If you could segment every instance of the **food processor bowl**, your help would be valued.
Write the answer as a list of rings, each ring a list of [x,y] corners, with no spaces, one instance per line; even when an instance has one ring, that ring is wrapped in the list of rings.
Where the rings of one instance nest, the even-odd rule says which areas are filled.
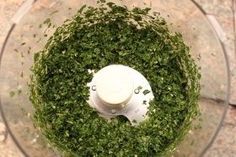
[[[27,0],[18,11],[12,20],[12,25],[5,40],[0,56],[0,80],[1,102],[0,109],[7,128],[14,141],[23,154],[30,157],[50,157],[61,156],[58,152],[48,144],[38,129],[34,126],[33,119],[34,110],[29,98],[29,89],[28,85],[30,81],[31,69],[34,54],[42,49],[48,39],[53,33],[58,26],[62,25],[65,20],[72,17],[83,4],[97,6],[96,0],[71,0],[67,1],[63,0]],[[201,86],[200,96],[198,104],[200,109],[200,116],[193,123],[192,127],[188,133],[178,145],[172,155],[176,157],[181,157],[186,156],[190,157],[201,156],[206,152],[214,140],[218,133],[226,112],[228,104],[230,83],[228,61],[223,43],[216,31],[209,21],[209,18],[196,2],[191,0],[184,0],[180,1],[176,0],[134,0],[120,1],[116,0],[117,4],[125,5],[129,8],[135,7],[150,7],[152,11],[159,12],[161,16],[165,18],[171,31],[180,32],[183,36],[185,42],[190,48],[190,52],[192,57],[200,68],[201,78],[200,82]]]

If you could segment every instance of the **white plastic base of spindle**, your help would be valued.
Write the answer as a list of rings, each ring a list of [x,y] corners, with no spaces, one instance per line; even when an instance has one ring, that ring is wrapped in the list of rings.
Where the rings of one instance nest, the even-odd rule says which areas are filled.
[[[122,115],[128,118],[132,125],[136,125],[146,119],[149,105],[149,103],[154,97],[150,86],[147,80],[142,74],[135,70],[127,66],[121,65],[110,65],[105,67],[94,74],[92,81],[88,85],[90,88],[90,96],[88,102],[90,106],[94,108],[99,112],[102,117],[107,118],[112,118],[117,116]]]

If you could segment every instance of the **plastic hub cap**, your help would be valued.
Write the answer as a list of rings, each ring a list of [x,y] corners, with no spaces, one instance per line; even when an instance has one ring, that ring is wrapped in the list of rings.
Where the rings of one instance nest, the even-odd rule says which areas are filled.
[[[96,74],[96,78],[95,83],[98,97],[107,105],[116,108],[120,106],[125,104],[131,97],[133,93],[133,81],[127,70],[125,70],[124,66],[118,65],[112,65],[106,67],[102,69]]]
[[[103,68],[97,72],[94,76],[92,80],[88,85],[90,88],[90,96],[88,101],[89,105],[97,110],[102,117],[107,118],[112,118],[117,116],[122,115],[128,118],[130,122],[134,125],[136,125],[147,118],[147,114],[150,101],[154,98],[151,88],[147,80],[142,74],[135,70],[127,66],[121,65],[110,65]]]

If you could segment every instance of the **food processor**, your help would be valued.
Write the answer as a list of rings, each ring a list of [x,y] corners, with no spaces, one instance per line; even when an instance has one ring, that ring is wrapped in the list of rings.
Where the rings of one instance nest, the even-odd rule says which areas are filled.
[[[43,156],[48,157],[60,156],[60,154],[46,142],[38,129],[34,125],[32,118],[34,110],[29,99],[29,92],[28,85],[30,81],[31,69],[34,54],[42,49],[48,39],[53,33],[58,26],[62,25],[64,21],[73,16],[82,5],[96,6],[96,0],[83,0],[79,1],[75,0],[66,1],[60,0],[26,0],[12,19],[12,25],[7,35],[1,51],[0,61],[1,65],[0,70],[0,79],[1,103],[0,108],[3,120],[13,140],[24,156],[35,157],[39,157]],[[176,157],[190,156],[203,156],[210,147],[217,135],[219,131],[227,109],[229,97],[230,80],[229,77],[229,66],[224,43],[224,33],[220,26],[212,15],[207,15],[197,2],[193,0],[184,0],[180,1],[174,0],[141,0],[137,1],[133,0],[122,1],[116,0],[115,3],[125,5],[129,8],[136,7],[150,7],[152,11],[159,12],[162,17],[164,17],[172,31],[180,32],[183,36],[184,40],[190,47],[190,52],[192,57],[200,68],[201,78],[201,93],[198,104],[200,109],[200,117],[193,122],[192,127],[188,133],[178,145],[172,155]],[[140,114],[130,113],[136,109],[132,109],[132,103],[126,105],[131,107],[124,112],[123,110],[113,110],[122,106],[123,102],[131,99],[129,91],[129,89],[133,89],[130,85],[130,79],[125,79],[122,87],[127,92],[115,97],[107,96],[114,88],[110,89],[111,86],[106,86],[110,80],[116,81],[117,77],[121,80],[128,77],[132,72],[133,78],[145,86],[151,92],[146,100],[149,101],[153,98],[151,88],[145,78],[136,71],[128,67],[120,65],[113,65],[113,67],[106,67],[99,72],[88,85],[90,87],[90,96],[89,105],[96,108],[106,115],[111,117],[115,114],[124,115],[129,112],[126,117],[132,121],[142,121],[146,112],[148,106],[141,107]],[[111,107],[103,104],[113,104]],[[138,97],[131,100],[138,101]],[[108,80],[101,79],[105,77]],[[95,97],[99,94],[99,98]]]

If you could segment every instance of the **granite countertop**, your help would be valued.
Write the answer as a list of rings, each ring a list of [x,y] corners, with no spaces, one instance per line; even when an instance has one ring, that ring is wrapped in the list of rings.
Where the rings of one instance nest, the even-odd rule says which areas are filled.
[[[233,31],[233,8],[232,6],[233,2],[236,3],[234,0],[196,0],[204,9],[208,13],[214,15],[221,25],[224,31],[226,36],[225,43],[230,62],[231,80],[231,88],[230,106],[224,122],[220,132],[217,138],[212,146],[205,156],[210,157],[236,157],[236,138],[235,134],[236,130],[236,107],[233,106],[234,103],[236,106],[236,56],[234,50],[234,39],[235,35]],[[1,0],[0,3],[0,48],[1,48],[4,38],[10,26],[10,19],[14,14],[16,10],[17,10],[24,0]],[[1,116],[0,118],[0,157],[18,157],[22,156],[12,140],[9,136],[5,137],[5,133],[6,133],[4,124],[1,121]],[[47,0],[41,0],[41,5],[46,5]]]

